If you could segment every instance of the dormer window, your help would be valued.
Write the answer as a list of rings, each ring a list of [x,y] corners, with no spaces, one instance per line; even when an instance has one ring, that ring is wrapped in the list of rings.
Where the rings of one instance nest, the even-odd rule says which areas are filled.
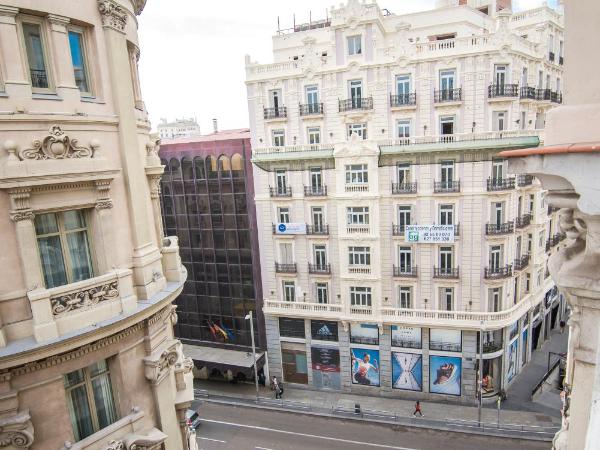
[[[362,54],[362,48],[361,35],[356,35],[358,36],[351,36],[347,38],[348,48],[348,54],[351,55],[358,55]]]

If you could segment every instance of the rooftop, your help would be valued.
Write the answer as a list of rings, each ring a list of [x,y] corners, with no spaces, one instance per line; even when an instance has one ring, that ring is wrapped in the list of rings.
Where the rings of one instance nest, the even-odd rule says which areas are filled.
[[[242,128],[240,129],[235,129],[219,131],[204,135],[199,135],[169,139],[161,139],[161,146],[202,142],[208,142],[228,140],[239,139],[250,139],[250,132],[249,128]]]

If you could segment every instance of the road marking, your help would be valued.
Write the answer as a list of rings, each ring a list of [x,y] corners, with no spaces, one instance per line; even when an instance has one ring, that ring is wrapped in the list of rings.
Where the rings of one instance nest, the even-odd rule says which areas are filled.
[[[248,425],[208,419],[201,419],[202,422],[214,423],[229,426],[253,429],[258,430],[292,435],[327,440],[344,443],[389,449],[396,450],[418,450],[418,449],[403,447],[399,447],[381,444],[351,440],[326,436],[316,435],[276,429],[258,426]]]
[[[215,439],[203,437],[199,437],[198,439],[211,441],[216,442],[222,443],[226,443],[226,441]]]
[[[273,449],[262,447],[255,447],[255,450],[273,450]]]

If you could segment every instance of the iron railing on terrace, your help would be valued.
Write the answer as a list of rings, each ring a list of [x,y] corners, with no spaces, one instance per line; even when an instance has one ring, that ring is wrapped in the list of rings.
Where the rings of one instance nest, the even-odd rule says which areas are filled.
[[[284,106],[278,106],[280,107],[276,107],[264,108],[264,119],[266,120],[280,118],[286,118],[287,116],[287,108]]]
[[[309,197],[318,197],[327,196],[327,186],[325,185],[318,186],[314,186],[310,185],[312,186],[304,186],[304,196]]]
[[[403,267],[394,265],[393,268],[393,276],[396,277],[409,277],[413,278],[418,276],[418,267],[416,266],[409,266]]]
[[[279,187],[269,187],[270,198],[271,197],[291,197],[292,195],[292,188],[290,187],[281,188]]]
[[[434,181],[434,193],[445,193],[460,192],[460,183],[459,179],[454,181]]]
[[[417,182],[412,182],[410,183],[392,183],[392,194],[407,194],[416,193],[417,191]]]
[[[294,27],[286,29],[278,29],[277,32],[278,35],[282,35],[311,30],[316,29],[330,27],[331,23],[330,19],[322,19],[324,20],[313,21],[306,23],[300,24],[296,24]]]
[[[390,107],[396,107],[409,106],[416,105],[416,93],[410,93],[406,94],[390,94]]]
[[[253,157],[259,157],[265,155],[275,155],[283,153],[288,154],[310,152],[333,152],[333,144],[328,144],[320,143],[318,144],[308,144],[264,147],[254,148],[252,151]]]
[[[509,97],[515,97],[519,96],[519,88],[518,84],[492,84],[488,86],[488,98]]]
[[[507,265],[500,267],[486,267],[484,273],[484,279],[500,279],[507,278],[512,276],[512,265]]]
[[[310,274],[331,274],[331,265],[329,264],[314,264],[308,263],[308,270]]]
[[[307,235],[329,235],[329,226],[326,224],[321,225],[317,226],[313,225],[308,225],[307,223],[306,227],[306,231]]]
[[[486,353],[491,353],[502,350],[503,345],[502,347],[502,342],[490,341],[492,342],[484,342],[483,345],[483,352]]]
[[[556,103],[562,103],[562,93],[553,91],[550,94],[550,101]]]
[[[522,137],[540,137],[544,130],[505,130],[503,131],[490,131],[470,133],[460,133],[448,135],[414,136],[399,138],[391,140],[382,140],[378,141],[378,146],[383,147],[417,145],[447,143],[472,142],[504,139],[510,139]]]
[[[491,177],[487,179],[487,191],[498,191],[514,189],[515,187],[516,181],[514,177],[506,178],[491,178]]]
[[[455,89],[434,90],[434,103],[455,102],[462,101],[462,88],[453,88]]]
[[[297,271],[297,267],[296,263],[279,263],[275,262],[275,272],[278,273],[296,273]]]
[[[530,255],[531,254],[527,253],[518,258],[515,259],[514,264],[514,269],[517,270],[522,270],[528,266],[529,264],[530,259]]]
[[[520,98],[523,99],[529,99],[536,100],[537,98],[536,91],[537,91],[535,87],[525,86],[524,86],[520,88]]]
[[[323,103],[310,103],[308,104],[299,104],[299,110],[300,116],[319,115],[323,114]]]
[[[532,185],[534,179],[533,175],[526,174],[522,174],[518,176],[517,181],[518,186],[521,187]]]
[[[514,220],[509,222],[501,223],[490,223],[486,224],[486,235],[496,235],[509,234],[514,232]]]
[[[528,213],[523,215],[516,218],[515,223],[515,227],[519,229],[527,226],[530,225],[532,219],[532,215]]]
[[[433,277],[435,278],[452,279],[458,279],[459,277],[459,267],[454,268],[444,267],[434,267],[434,272]]]
[[[342,112],[354,110],[368,110],[373,109],[373,97],[356,97],[351,99],[339,100],[339,112]]]

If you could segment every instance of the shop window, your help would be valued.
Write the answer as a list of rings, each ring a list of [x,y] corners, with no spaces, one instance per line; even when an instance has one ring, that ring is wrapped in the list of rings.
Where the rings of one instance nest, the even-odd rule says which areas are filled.
[[[298,319],[279,317],[279,328],[280,336],[283,337],[300,338],[305,339],[305,325],[303,319]]]

